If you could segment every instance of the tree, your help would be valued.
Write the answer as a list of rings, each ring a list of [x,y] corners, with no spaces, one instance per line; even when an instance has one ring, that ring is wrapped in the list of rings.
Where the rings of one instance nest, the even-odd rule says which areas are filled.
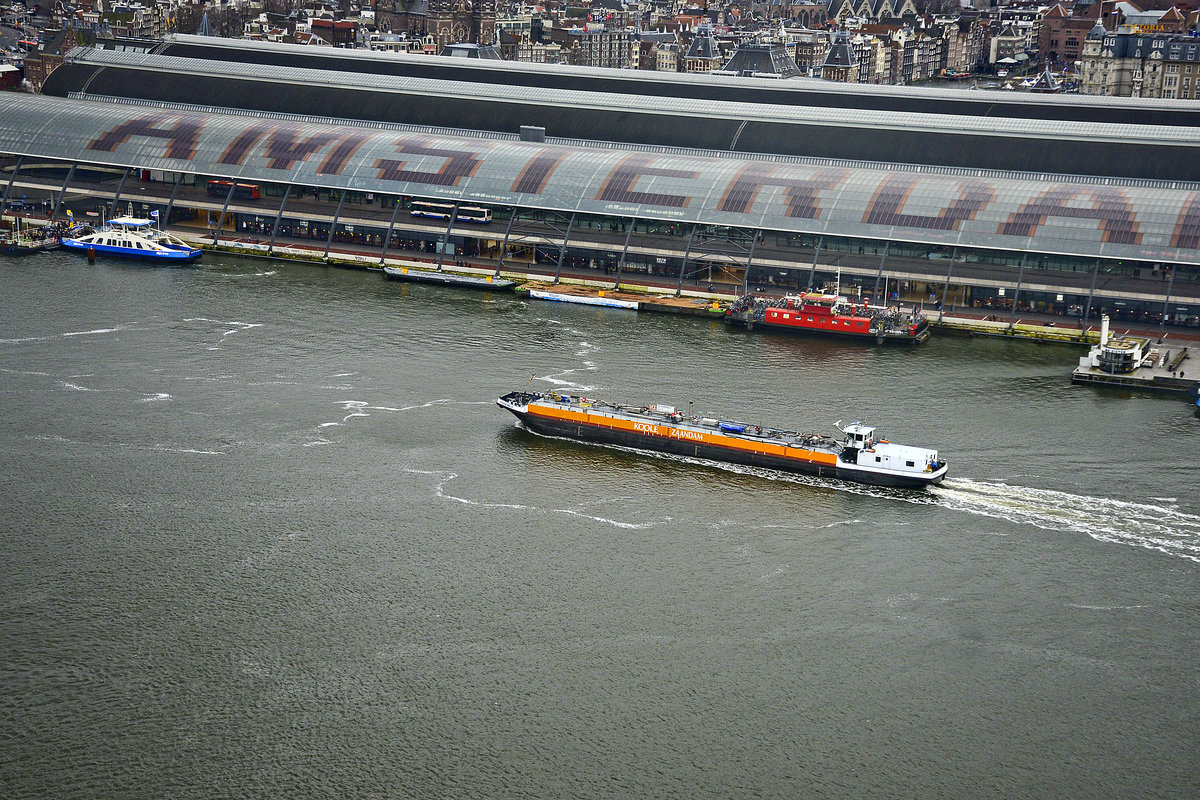
[[[919,15],[923,16],[928,15],[956,15],[960,13],[962,9],[959,0],[914,0],[914,5]]]
[[[241,38],[244,33],[244,26],[240,10],[232,7],[227,7],[223,9],[217,10],[209,14],[209,21],[216,35],[227,38]]]
[[[188,4],[175,6],[173,11],[174,21],[172,29],[177,32],[181,33],[194,34],[200,25],[204,10],[203,6]]]
[[[263,0],[262,7],[263,11],[267,13],[285,16],[298,7],[299,3],[295,0]]]

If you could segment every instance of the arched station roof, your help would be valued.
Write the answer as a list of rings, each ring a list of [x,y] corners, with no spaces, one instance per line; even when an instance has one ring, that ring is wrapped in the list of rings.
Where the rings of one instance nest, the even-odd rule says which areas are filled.
[[[1136,125],[999,118],[816,108],[490,85],[483,87],[467,82],[200,60],[158,55],[79,48],[51,74],[42,91],[59,96],[81,93],[315,116],[358,119],[512,133],[524,125],[542,126],[553,136],[667,146],[962,167],[1171,180],[1200,180],[1200,127]]]
[[[1200,260],[1200,186],[998,175],[962,170],[933,171],[889,165],[750,158],[746,156],[571,146],[498,137],[487,139],[333,120],[305,120],[16,95],[0,106],[0,152],[121,167],[191,172],[257,182],[279,182],[437,199],[466,204],[490,204],[792,232],[1112,258],[1195,263]]]
[[[783,81],[706,73],[681,75],[643,70],[629,70],[428,57],[177,34],[167,37],[153,52],[178,57],[299,68],[326,69],[341,72],[460,81],[468,83],[746,103],[807,106],[832,110],[866,110],[1145,125],[1200,126],[1200,107],[1189,101],[1071,95],[1004,94],[999,92],[946,88],[861,85],[802,78]]]

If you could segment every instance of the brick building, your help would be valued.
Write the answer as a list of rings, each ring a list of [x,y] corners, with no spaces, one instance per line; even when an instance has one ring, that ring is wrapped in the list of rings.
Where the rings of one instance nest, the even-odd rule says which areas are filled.
[[[1200,99],[1200,38],[1168,34],[1140,33],[1135,28],[1124,26],[1113,32],[1107,31],[1097,22],[1086,39],[1083,51],[1080,93],[1112,96],[1172,99]]]

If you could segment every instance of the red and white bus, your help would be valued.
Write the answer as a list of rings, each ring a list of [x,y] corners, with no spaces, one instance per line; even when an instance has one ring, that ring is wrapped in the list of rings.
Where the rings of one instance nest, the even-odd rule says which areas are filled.
[[[261,188],[258,184],[237,183],[232,195],[233,199],[246,200],[257,200],[261,198]],[[225,197],[229,195],[230,188],[234,186],[233,182],[225,180],[209,180],[207,184],[207,193],[212,196]]]

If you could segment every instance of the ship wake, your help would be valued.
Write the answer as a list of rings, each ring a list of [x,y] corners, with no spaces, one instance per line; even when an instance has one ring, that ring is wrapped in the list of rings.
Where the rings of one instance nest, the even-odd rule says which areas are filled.
[[[1200,516],[1182,511],[1172,498],[1159,498],[1150,503],[1082,495],[1053,490],[962,478],[950,478],[926,490],[912,490],[877,487],[833,479],[608,444],[589,443],[598,446],[668,460],[712,467],[731,472],[818,488],[919,505],[935,505],[952,511],[993,518],[1055,532],[1081,533],[1099,541],[1140,547],[1200,563]],[[577,440],[534,433],[539,436],[573,442]]]
[[[1103,542],[1139,546],[1200,563],[1200,516],[1182,511],[1169,499],[1152,503],[1127,501],[993,482],[954,477],[933,488],[930,493],[938,505],[957,511],[1030,525],[1044,530],[1081,533]]]
[[[434,494],[440,499],[487,509],[509,509],[529,512],[537,514],[562,514],[586,519],[624,529],[644,529],[671,522],[670,517],[644,522],[632,522],[586,513],[585,509],[588,503],[581,503],[575,508],[542,508],[520,503],[506,503],[463,497],[450,493],[446,488],[447,484],[458,479],[458,474],[450,471],[434,470],[404,469],[408,474],[430,476],[440,479],[434,487]]]

